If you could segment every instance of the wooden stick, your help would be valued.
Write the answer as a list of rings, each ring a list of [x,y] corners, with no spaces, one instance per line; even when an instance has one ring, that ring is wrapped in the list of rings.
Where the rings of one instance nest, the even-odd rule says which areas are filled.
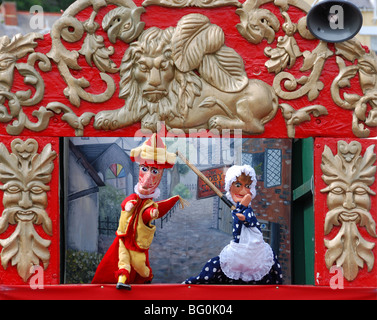
[[[177,151],[177,154],[196,175],[206,183],[227,206],[233,210],[235,209],[235,207],[226,197],[209,179],[197,168],[191,163],[189,161],[180,151]]]

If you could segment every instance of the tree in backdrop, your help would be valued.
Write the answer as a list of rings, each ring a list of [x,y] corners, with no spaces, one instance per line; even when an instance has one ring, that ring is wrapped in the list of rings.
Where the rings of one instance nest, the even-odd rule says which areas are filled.
[[[99,188],[99,215],[102,221],[107,217],[112,221],[118,222],[119,217],[121,212],[121,205],[126,195],[121,191],[110,185],[105,185],[107,186]]]

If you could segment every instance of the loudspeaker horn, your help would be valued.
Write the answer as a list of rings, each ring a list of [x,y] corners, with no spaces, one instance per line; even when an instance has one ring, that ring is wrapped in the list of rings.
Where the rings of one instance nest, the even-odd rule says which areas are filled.
[[[307,26],[311,33],[317,38],[324,41],[334,43],[348,40],[354,37],[361,29],[363,21],[363,17],[359,8],[353,3],[346,1],[334,1],[324,0],[313,6],[307,15]]]

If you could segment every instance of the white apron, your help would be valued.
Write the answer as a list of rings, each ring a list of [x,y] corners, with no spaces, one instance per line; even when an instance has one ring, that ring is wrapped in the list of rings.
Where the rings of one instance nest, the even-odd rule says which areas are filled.
[[[234,242],[233,240],[225,247],[223,249],[220,254],[220,262],[221,268],[225,275],[229,278],[236,280],[240,279],[246,282],[251,281],[259,281],[269,272],[274,263],[273,252],[269,244],[264,241],[262,233],[255,227],[248,228],[243,225],[242,226],[239,243]]]

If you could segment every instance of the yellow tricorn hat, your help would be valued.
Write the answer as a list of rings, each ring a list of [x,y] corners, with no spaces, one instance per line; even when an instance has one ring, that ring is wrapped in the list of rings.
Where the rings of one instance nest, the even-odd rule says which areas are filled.
[[[159,168],[171,168],[174,166],[176,159],[176,154],[174,153],[167,152],[166,147],[161,138],[155,133],[151,137],[140,146],[131,150],[131,154],[130,157],[132,161],[141,164],[151,166],[155,166]]]

